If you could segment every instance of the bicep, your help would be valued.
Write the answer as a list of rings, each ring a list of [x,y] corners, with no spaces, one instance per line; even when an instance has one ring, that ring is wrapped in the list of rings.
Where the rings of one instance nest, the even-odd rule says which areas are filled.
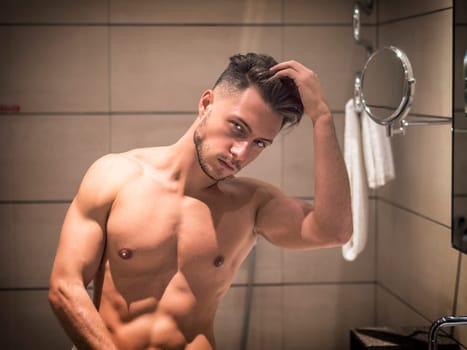
[[[313,207],[311,203],[306,201],[286,196],[284,194],[274,191],[262,204],[258,210],[256,223],[257,227],[257,231],[273,244],[284,248],[299,249],[309,248],[315,245],[309,234],[304,234],[304,223],[313,219]]]
[[[105,247],[106,237],[106,224],[108,213],[123,179],[116,176],[109,177],[109,174],[124,173],[128,166],[122,163],[119,157],[110,155],[103,157],[94,163],[87,172],[82,181],[78,193],[69,207],[62,226],[59,243],[52,273],[52,282],[55,279],[78,280],[86,285],[92,280],[99,267]]]
[[[52,273],[52,277],[71,279],[82,281],[85,286],[91,281],[98,269],[101,260],[105,245],[105,222],[97,215],[87,210],[80,201],[78,195],[73,201],[67,213],[61,230],[59,243]]]

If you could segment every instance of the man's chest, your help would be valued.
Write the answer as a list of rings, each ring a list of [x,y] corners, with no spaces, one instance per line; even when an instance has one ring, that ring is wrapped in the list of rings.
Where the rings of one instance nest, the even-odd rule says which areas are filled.
[[[107,223],[107,256],[123,273],[128,266],[128,273],[157,274],[177,270],[192,274],[207,269],[217,271],[236,270],[254,243],[255,237],[253,231],[254,227],[255,211],[250,202],[243,203],[241,199],[219,193],[198,198],[177,195],[169,191],[141,186],[133,186],[120,193],[112,208]]]

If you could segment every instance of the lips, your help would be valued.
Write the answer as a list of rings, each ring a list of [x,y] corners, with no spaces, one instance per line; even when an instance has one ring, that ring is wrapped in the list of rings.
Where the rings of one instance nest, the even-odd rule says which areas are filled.
[[[232,164],[226,160],[220,159],[219,160],[219,161],[223,167],[230,171],[235,171],[236,169],[236,167]]]

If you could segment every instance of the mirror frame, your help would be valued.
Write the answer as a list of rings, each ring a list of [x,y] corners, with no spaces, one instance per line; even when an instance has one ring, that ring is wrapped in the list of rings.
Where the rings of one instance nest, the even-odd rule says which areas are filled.
[[[405,123],[404,117],[405,118],[409,112],[412,104],[415,92],[415,80],[411,63],[406,54],[400,49],[394,46],[388,46],[379,49],[371,54],[366,62],[362,71],[359,83],[360,85],[359,99],[362,107],[370,117],[373,120],[377,123],[382,125],[387,126],[389,136],[395,131],[403,130]],[[374,115],[366,102],[364,92],[363,93],[364,88],[365,74],[369,66],[377,57],[377,56],[386,51],[388,51],[398,59],[399,59],[402,66],[404,77],[404,84],[402,94],[402,98],[398,106],[390,116],[382,118]],[[399,125],[394,126],[397,122]]]
[[[461,27],[465,29],[466,21],[466,16],[464,15],[462,20],[458,19],[465,9],[465,1],[462,5],[460,0],[453,0],[452,63],[452,132],[452,173],[451,196],[451,241],[452,247],[467,255],[467,206],[456,204],[456,199],[462,198],[467,202],[467,193],[457,193],[456,189],[459,181],[467,181],[467,177],[459,172],[457,168],[460,162],[466,162],[463,157],[467,157],[465,150],[459,148],[461,138],[463,143],[467,143],[467,62],[467,47],[466,40],[459,40],[460,31]],[[462,74],[462,77],[456,77],[455,74]],[[456,100],[461,98],[461,102]],[[460,48],[455,45],[461,45]],[[461,106],[456,109],[456,106]]]

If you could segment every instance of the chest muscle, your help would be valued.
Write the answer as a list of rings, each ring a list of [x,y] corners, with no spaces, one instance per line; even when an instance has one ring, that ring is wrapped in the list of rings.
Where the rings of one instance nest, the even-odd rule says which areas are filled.
[[[107,226],[107,258],[121,277],[141,276],[145,277],[172,274],[179,270],[189,278],[197,278],[207,274],[213,282],[229,279],[238,267],[254,242],[253,230],[254,216],[251,209],[246,206],[235,205],[221,197],[197,199],[191,197],[181,196],[153,185],[149,186],[143,183],[131,184],[120,193],[111,211]]]

